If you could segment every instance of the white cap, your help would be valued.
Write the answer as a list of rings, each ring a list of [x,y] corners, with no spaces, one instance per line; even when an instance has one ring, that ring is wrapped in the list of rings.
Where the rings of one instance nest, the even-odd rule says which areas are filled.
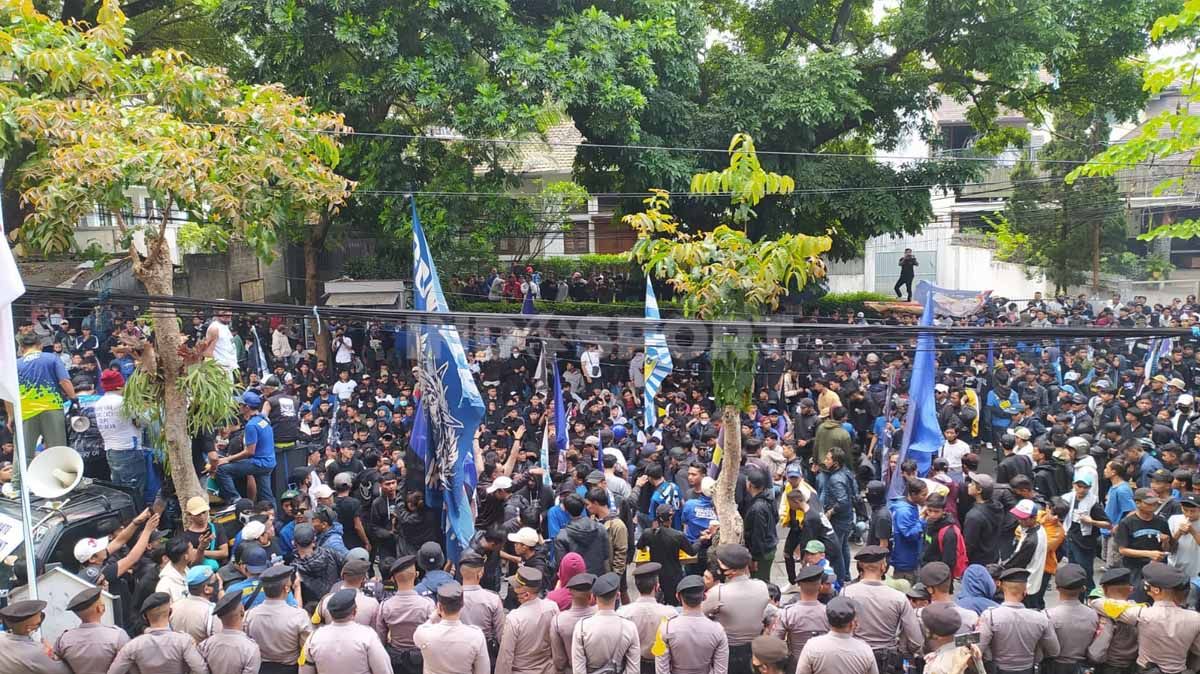
[[[1072,436],[1066,440],[1066,445],[1074,449],[1078,452],[1087,452],[1090,448],[1090,444],[1086,439],[1079,436]]]
[[[513,483],[510,477],[506,476],[499,476],[487,487],[486,492],[487,494],[491,494],[499,490],[511,490],[513,486]]]
[[[1181,394],[1176,401],[1177,405],[1190,406],[1194,403],[1194,399],[1192,395],[1188,394]]]
[[[598,436],[594,435],[590,435],[585,438],[585,445],[590,445],[598,447],[600,444],[600,440]]]
[[[313,498],[328,498],[332,497],[334,493],[331,487],[325,484],[322,484],[315,487],[312,492]]]
[[[934,391],[942,393],[948,393],[949,387],[943,383],[939,383],[934,386]]]
[[[242,540],[245,541],[251,541],[256,540],[265,533],[266,528],[264,523],[256,521],[251,521],[244,526],[241,532]]]
[[[107,548],[109,541],[109,537],[101,538],[85,538],[78,541],[75,546],[73,552],[75,559],[81,564],[85,563],[96,554]]]
[[[1022,439],[1027,440],[1031,438],[1031,431],[1026,427],[1019,427],[1014,430],[1013,434],[1017,437]]]
[[[531,547],[535,547],[542,542],[541,538],[535,530],[529,527],[523,527],[516,532],[508,535],[509,542],[519,543]]]

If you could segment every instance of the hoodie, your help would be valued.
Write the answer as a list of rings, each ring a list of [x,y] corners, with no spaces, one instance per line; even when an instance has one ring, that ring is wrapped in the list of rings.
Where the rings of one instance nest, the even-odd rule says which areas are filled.
[[[555,559],[564,559],[569,552],[577,552],[584,560],[587,572],[598,576],[604,574],[611,547],[607,532],[602,524],[587,516],[580,516],[574,518],[561,529],[554,540]]]
[[[999,606],[993,599],[996,589],[995,583],[985,567],[978,564],[972,564],[966,568],[956,600],[958,606],[981,614],[987,609]]]
[[[304,597],[323,597],[338,579],[341,562],[334,551],[330,548],[318,545],[308,557],[295,557],[292,565],[300,575]]]
[[[345,559],[349,551],[344,542],[342,533],[343,529],[341,522],[334,522],[331,527],[317,537],[316,541],[317,547],[329,549],[333,553],[337,560],[339,567]]]
[[[962,527],[965,547],[971,565],[995,563],[999,561],[999,543],[1002,533],[1006,513],[1003,506],[993,499],[983,503],[978,503],[967,512]]]
[[[572,600],[571,591],[565,586],[574,576],[586,572],[586,566],[582,557],[578,553],[572,552],[565,555],[559,565],[558,572],[559,583],[557,588],[547,594],[547,599],[555,602],[558,606],[560,611],[565,611],[571,608]]]
[[[920,518],[917,506],[905,498],[896,498],[889,503],[889,509],[892,515],[893,546],[890,557],[891,566],[899,571],[915,571],[919,565],[924,527],[924,521]]]

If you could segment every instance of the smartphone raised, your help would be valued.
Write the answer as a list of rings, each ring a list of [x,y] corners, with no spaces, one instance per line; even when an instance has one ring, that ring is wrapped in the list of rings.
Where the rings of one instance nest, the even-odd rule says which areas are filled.
[[[969,632],[970,633],[960,634],[955,636],[955,646],[960,647],[972,645],[978,645],[980,642],[980,635],[979,631]]]

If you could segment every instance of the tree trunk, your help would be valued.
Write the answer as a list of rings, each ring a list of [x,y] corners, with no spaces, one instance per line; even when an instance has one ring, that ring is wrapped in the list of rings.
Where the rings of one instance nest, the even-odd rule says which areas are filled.
[[[171,478],[181,503],[193,496],[203,496],[204,492],[193,468],[191,440],[187,430],[188,401],[177,384],[185,366],[178,350],[184,342],[174,307],[169,304],[151,303],[158,366],[158,371],[163,383],[163,420]],[[173,267],[166,238],[146,235],[148,257],[135,264],[135,273],[151,296],[173,296]]]
[[[17,186],[16,173],[29,155],[29,149],[25,146],[21,146],[8,155],[5,159],[3,169],[0,175],[0,183],[3,187],[2,198],[2,207],[3,227],[5,235],[11,235],[21,227],[28,212],[28,207],[21,204],[21,194]]]
[[[720,526],[720,543],[744,543],[744,526],[735,499],[737,479],[741,462],[741,417],[737,406],[727,404],[722,407],[722,426],[723,430],[721,468],[715,487],[714,502]]]
[[[1096,219],[1091,226],[1091,283],[1093,292],[1098,292],[1100,288],[1100,220]]]
[[[323,246],[314,241],[312,237],[307,237],[304,243],[304,268],[305,304],[310,307],[318,305],[320,301],[318,271],[318,256]],[[324,360],[330,364],[330,337],[327,329],[320,329],[315,336],[315,348],[318,359]]]

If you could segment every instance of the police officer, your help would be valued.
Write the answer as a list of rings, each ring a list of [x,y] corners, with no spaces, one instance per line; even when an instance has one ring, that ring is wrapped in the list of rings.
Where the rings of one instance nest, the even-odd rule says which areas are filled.
[[[662,566],[656,562],[649,562],[638,565],[633,571],[634,582],[640,596],[635,602],[622,606],[617,612],[620,616],[631,620],[636,627],[641,645],[641,674],[653,674],[655,667],[655,657],[651,651],[658,629],[663,622],[679,614],[675,609],[658,603],[657,592],[659,588],[659,576]]]
[[[221,623],[221,629],[198,645],[198,649],[207,664],[210,674],[243,674],[249,672],[259,672],[261,664],[260,646],[243,631],[243,624],[246,611],[241,601],[241,593],[227,592],[214,603],[213,611]]]
[[[417,627],[434,615],[434,605],[431,599],[421,596],[415,591],[416,571],[416,555],[406,555],[395,560],[388,569],[389,576],[393,578],[396,590],[392,596],[382,603],[376,615],[374,627],[384,645],[396,674],[421,674],[421,653],[413,640],[413,635]]]
[[[304,663],[300,668],[300,674],[391,674],[392,670],[387,652],[374,631],[355,622],[356,603],[355,590],[340,590],[330,597],[327,606],[333,622],[312,634],[304,649]]]
[[[765,635],[754,638],[751,644],[753,666],[758,674],[791,674],[791,656],[787,644],[777,637]]]
[[[30,635],[41,626],[47,604],[43,601],[28,600],[15,602],[0,610],[0,619],[4,624],[6,631],[0,634],[0,672],[28,672],[32,674],[72,674],[67,664],[55,660],[48,655],[44,646],[34,641]]]
[[[1055,574],[1055,583],[1059,596],[1059,603],[1045,611],[1059,642],[1060,650],[1057,656],[1042,663],[1041,671],[1046,674],[1080,674],[1085,663],[1088,647],[1095,637],[1098,620],[1096,612],[1079,601],[1079,596],[1086,588],[1088,575],[1082,566],[1075,564],[1064,564],[1059,566]]]
[[[197,644],[214,634],[213,600],[219,597],[219,578],[208,565],[198,565],[188,569],[185,578],[187,584],[188,596],[172,602],[170,624],[173,630],[189,634]]]
[[[260,647],[262,660],[261,669],[262,674],[295,674],[301,649],[313,628],[312,622],[303,609],[288,605],[286,598],[293,585],[294,571],[290,566],[279,564],[269,568],[261,574],[262,592],[266,599],[260,604],[250,609],[245,616],[245,631]]]
[[[795,576],[801,598],[783,609],[772,626],[772,635],[785,641],[794,660],[798,659],[803,648],[809,639],[826,633],[830,630],[824,603],[819,602],[819,594],[825,568],[817,565],[808,565],[797,572]]]
[[[1046,657],[1053,658],[1058,656],[1060,648],[1057,636],[1046,614],[1023,606],[1029,573],[1025,568],[1006,569],[1000,574],[1000,578],[1004,601],[1000,606],[986,609],[982,614],[978,623],[980,638],[979,646],[984,658],[993,661],[996,674],[1033,674],[1037,649]]]
[[[75,674],[105,674],[119,651],[130,639],[124,630],[114,626],[100,624],[106,608],[101,599],[101,591],[98,587],[84,590],[74,595],[67,605],[68,609],[76,614],[81,622],[80,626],[63,632],[56,641],[54,651],[56,657],[67,664]]]
[[[855,557],[860,569],[859,581],[846,587],[842,595],[856,602],[855,636],[866,642],[874,652],[880,674],[897,674],[902,671],[904,655],[919,653],[924,644],[924,634],[914,609],[904,594],[884,584],[883,577],[886,566],[887,550],[879,546],[865,546]]]
[[[1142,576],[1148,587],[1148,594],[1154,602],[1152,606],[1131,605],[1116,618],[1118,622],[1137,626],[1139,646],[1137,660],[1138,668],[1145,674],[1179,674],[1187,670],[1188,653],[1200,653],[1200,614],[1180,607],[1187,595],[1190,578],[1181,570],[1160,562],[1152,562],[1144,567]]]
[[[1097,674],[1131,674],[1136,667],[1136,660],[1138,652],[1138,634],[1136,625],[1114,621],[1105,611],[1105,604],[1110,602],[1117,606],[1128,603],[1133,589],[1131,583],[1131,570],[1123,568],[1112,568],[1105,571],[1100,578],[1100,584],[1104,597],[1091,602],[1092,608],[1097,612],[1098,626],[1096,637],[1088,649],[1088,659],[1092,662],[1101,664],[1095,670]]]
[[[876,652],[866,642],[854,636],[857,626],[855,601],[844,596],[832,598],[826,608],[827,618],[831,628],[829,633],[809,639],[797,663],[795,674],[879,674]]]
[[[956,612],[960,617],[958,634],[972,633],[979,616],[973,611],[960,607],[955,603],[952,591],[952,573],[948,565],[940,561],[925,564],[918,572],[920,583],[925,585],[929,595],[929,606],[940,605],[946,605]],[[923,616],[923,608],[917,611],[919,619]]]
[[[506,618],[495,669],[499,672],[518,674],[551,674],[554,670],[551,648],[549,643],[551,622],[558,611],[557,604],[539,596],[544,581],[541,571],[532,567],[522,566],[507,580],[519,604]]]
[[[980,655],[974,645],[967,649],[956,647],[955,640],[956,634],[961,633],[963,616],[956,610],[953,604],[940,602],[931,604],[920,611],[922,624],[928,635],[926,646],[931,652],[924,664],[924,674],[957,674],[967,671],[966,666]]]
[[[632,621],[618,615],[614,609],[620,585],[619,575],[610,572],[599,577],[592,586],[597,603],[597,614],[579,621],[575,626],[572,637],[571,658],[574,672],[593,672],[611,664],[614,674],[635,674],[639,671],[640,649],[638,630]]]
[[[737,544],[723,544],[716,548],[715,553],[723,582],[709,591],[702,605],[704,613],[719,622],[726,632],[729,646],[729,671],[733,674],[751,674],[751,641],[762,632],[764,612],[771,599],[766,583],[749,577],[749,568],[752,558],[747,548]]]
[[[661,674],[726,674],[728,670],[729,651],[727,637],[722,627],[705,616],[701,608],[705,593],[704,582],[700,576],[692,575],[686,577],[679,582],[676,589],[682,610],[681,614],[668,620],[660,632],[667,651],[656,656],[656,673]]]
[[[576,574],[567,583],[565,587],[570,591],[572,604],[570,609],[558,613],[552,620],[550,636],[551,648],[555,668],[559,673],[572,671],[571,654],[571,641],[575,625],[580,620],[594,615],[596,610],[593,604],[592,587],[596,579],[594,575],[586,572]]]
[[[369,572],[370,561],[361,559],[347,559],[341,570],[342,585],[341,589],[351,589],[356,591],[356,622],[365,626],[373,628],[375,617],[380,605],[378,601],[364,592],[362,588]],[[332,617],[329,613],[327,606],[333,591],[322,599],[318,607],[318,615],[322,624],[328,624],[332,622]]]
[[[142,603],[141,612],[148,627],[145,632],[122,647],[108,670],[109,674],[207,674],[207,667],[192,638],[184,633],[172,631],[169,626],[170,605],[171,597],[167,593],[155,592]]]
[[[463,624],[459,618],[463,603],[463,593],[461,585],[453,580],[440,584],[436,592],[438,623],[429,622],[418,626],[414,634],[414,641],[422,653],[424,674],[487,674],[490,670],[490,660],[482,630],[474,626]]]
[[[486,560],[483,556],[473,550],[468,550],[461,555],[459,566],[464,596],[464,606],[460,614],[460,620],[465,624],[477,626],[483,631],[493,666],[499,649],[499,640],[505,621],[505,612],[499,594],[482,587],[481,580],[485,570]]]

